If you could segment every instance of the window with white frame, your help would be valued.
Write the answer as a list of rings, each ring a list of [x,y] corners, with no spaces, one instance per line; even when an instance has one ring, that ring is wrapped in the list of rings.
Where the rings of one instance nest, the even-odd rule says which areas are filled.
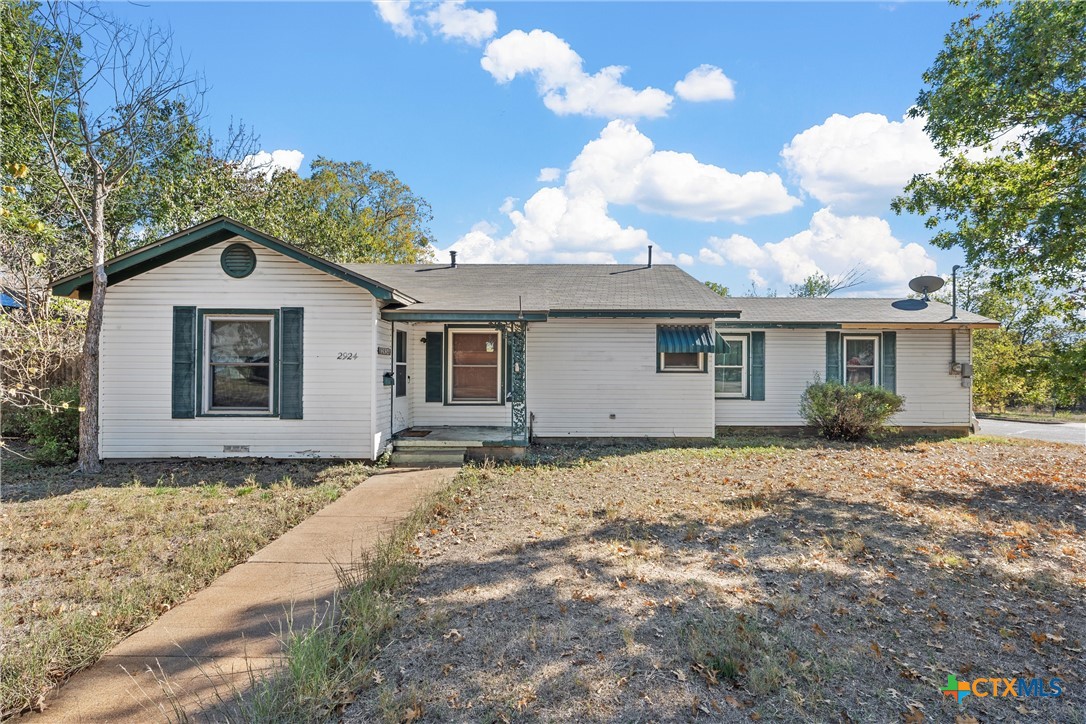
[[[843,336],[844,381],[849,384],[863,384],[874,385],[878,384],[878,336]]]
[[[203,344],[203,409],[209,413],[268,413],[273,411],[274,357],[274,315],[254,314],[209,315],[204,315]]]
[[[493,330],[470,329],[448,329],[449,362],[448,399],[449,403],[476,404],[492,404],[501,403],[501,370],[502,356],[500,332]]]
[[[699,372],[704,369],[704,353],[690,352],[662,352],[660,355],[660,371],[674,371]]]
[[[717,397],[745,397],[747,393],[747,336],[734,336],[718,335],[716,342],[715,365],[715,393]]]

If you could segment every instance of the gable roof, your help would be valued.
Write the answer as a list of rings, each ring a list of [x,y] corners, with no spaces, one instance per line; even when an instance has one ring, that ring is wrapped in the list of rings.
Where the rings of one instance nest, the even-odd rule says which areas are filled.
[[[446,321],[465,319],[500,321],[517,319],[544,320],[550,317],[660,317],[717,318],[719,327],[807,327],[842,328],[870,326],[905,327],[963,326],[998,327],[998,322],[960,309],[954,319],[949,305],[910,299],[721,297],[675,265],[527,264],[403,264],[336,264],[227,217],[223,215],[110,260],[105,264],[109,284],[114,284],[237,236],[275,251],[366,290],[387,303],[381,314],[388,319]],[[90,269],[53,281],[53,295],[89,297],[92,282]]]
[[[735,306],[674,265],[558,264],[459,264],[454,267],[448,264],[406,265],[348,264],[351,270],[391,286],[421,301],[398,309],[386,309],[384,316],[393,319],[434,318],[443,314],[474,313],[514,318],[523,310],[527,319],[568,316],[720,317],[735,316]]]
[[[719,326],[859,326],[863,325],[900,326],[962,325],[980,327],[998,327],[999,323],[983,316],[959,309],[956,318],[952,318],[952,306],[937,302],[914,299],[856,298],[786,298],[764,297],[728,297],[727,302],[741,313],[739,319],[719,322]]]
[[[365,288],[379,299],[409,303],[416,300],[397,293],[395,289],[273,237],[225,216],[218,216],[208,221],[109,260],[106,264],[106,272],[109,286],[223,241],[239,237],[273,250],[349,283]],[[86,269],[52,282],[53,295],[70,296],[77,293],[80,298],[89,298],[92,281],[92,269]]]

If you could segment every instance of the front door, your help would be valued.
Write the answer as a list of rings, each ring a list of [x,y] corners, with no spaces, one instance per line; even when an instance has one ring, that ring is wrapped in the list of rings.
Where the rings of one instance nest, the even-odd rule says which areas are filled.
[[[397,330],[395,334],[393,355],[394,363],[393,409],[393,434],[409,427],[409,402],[408,391],[410,383],[408,373],[408,336],[406,331]]]

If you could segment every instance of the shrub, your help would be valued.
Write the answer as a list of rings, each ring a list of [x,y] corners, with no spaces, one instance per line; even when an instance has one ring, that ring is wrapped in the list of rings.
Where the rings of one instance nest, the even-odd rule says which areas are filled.
[[[817,429],[820,434],[831,439],[857,440],[869,437],[881,429],[889,418],[901,409],[905,398],[883,388],[871,385],[816,381],[807,387],[801,399],[800,412],[808,424]]]
[[[0,434],[6,437],[24,437],[28,435],[29,424],[32,417],[31,411],[27,408],[0,403]]]
[[[58,465],[70,462],[76,458],[78,450],[79,422],[79,389],[75,384],[52,389],[45,394],[46,405],[31,408],[30,420],[27,426],[30,437],[30,442],[35,448],[34,457],[37,462],[44,465]]]

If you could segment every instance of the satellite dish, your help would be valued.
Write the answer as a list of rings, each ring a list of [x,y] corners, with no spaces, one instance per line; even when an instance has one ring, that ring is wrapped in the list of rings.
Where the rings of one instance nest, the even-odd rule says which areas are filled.
[[[922,294],[924,301],[930,301],[928,297],[929,293],[937,291],[944,286],[945,282],[941,277],[933,276],[922,276],[912,279],[909,283],[909,287],[915,292]]]

